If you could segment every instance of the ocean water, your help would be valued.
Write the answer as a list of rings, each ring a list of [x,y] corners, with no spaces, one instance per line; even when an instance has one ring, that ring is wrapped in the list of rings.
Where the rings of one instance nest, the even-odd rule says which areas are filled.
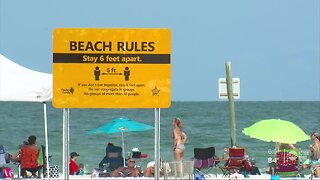
[[[166,161],[173,161],[172,148],[172,127],[171,122],[173,117],[179,117],[183,120],[184,126],[184,130],[188,137],[184,159],[189,161],[193,156],[193,149],[196,147],[207,147],[214,146],[216,149],[216,155],[222,156],[224,147],[230,147],[230,130],[228,102],[223,101],[219,102],[173,102],[170,108],[161,110],[161,158]],[[314,131],[320,131],[320,102],[241,102],[235,102],[237,136],[236,143],[238,147],[245,147],[250,158],[254,158],[262,171],[268,166],[268,158],[272,157],[275,144],[252,139],[241,133],[242,129],[249,126],[258,121],[263,119],[278,118],[291,121],[298,125],[308,134]],[[106,123],[110,122],[113,118],[125,117],[154,126],[154,109],[70,109],[70,140],[69,144],[70,148],[70,152],[75,151],[80,154],[77,162],[84,164],[88,172],[98,165],[105,153],[105,147],[108,142],[112,142],[116,145],[121,146],[121,134],[103,135],[86,135],[85,133]],[[4,145],[6,151],[12,154],[18,151],[19,145],[31,135],[37,135],[37,145],[45,144],[44,136],[43,103],[0,102],[0,144]],[[52,107],[51,102],[47,102],[47,108],[49,147],[49,154],[52,156],[50,165],[58,165],[62,169],[62,109],[57,109]],[[133,147],[138,147],[142,153],[148,154],[148,158],[138,162],[143,166],[154,158],[154,130],[142,132],[131,132],[125,133],[125,152],[129,152]],[[301,150],[302,160],[305,159],[308,152],[308,145],[312,143],[311,141],[306,141],[295,144]],[[16,171],[16,166],[10,163],[9,165]]]

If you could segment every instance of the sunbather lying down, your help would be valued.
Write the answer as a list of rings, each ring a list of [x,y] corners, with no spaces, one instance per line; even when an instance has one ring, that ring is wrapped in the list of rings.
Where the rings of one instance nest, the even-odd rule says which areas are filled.
[[[113,177],[138,177],[139,175],[139,169],[137,168],[135,168],[135,160],[132,158],[131,158],[127,161],[128,167],[120,167],[113,171],[111,175]]]

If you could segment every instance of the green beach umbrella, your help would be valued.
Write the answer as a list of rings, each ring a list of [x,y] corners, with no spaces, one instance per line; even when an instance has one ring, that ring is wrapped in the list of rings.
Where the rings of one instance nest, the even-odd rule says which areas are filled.
[[[283,143],[294,144],[298,142],[305,141],[310,139],[308,135],[299,127],[290,121],[277,119],[265,119],[267,120],[262,120],[255,123],[249,127],[243,129],[242,132],[246,135],[251,137],[249,138],[253,138],[268,142],[279,142]]]

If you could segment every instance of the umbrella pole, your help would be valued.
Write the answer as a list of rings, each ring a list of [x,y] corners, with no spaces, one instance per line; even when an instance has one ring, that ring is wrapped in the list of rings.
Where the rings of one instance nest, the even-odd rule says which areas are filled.
[[[121,131],[122,139],[122,147],[123,161],[124,164],[123,165],[125,168],[125,153],[124,140],[124,135],[123,131]]]

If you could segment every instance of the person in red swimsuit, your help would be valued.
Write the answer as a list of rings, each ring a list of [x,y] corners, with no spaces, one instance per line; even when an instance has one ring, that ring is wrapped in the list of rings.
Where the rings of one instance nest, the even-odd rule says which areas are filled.
[[[69,174],[72,175],[76,175],[77,171],[79,170],[79,166],[77,165],[76,161],[79,155],[80,156],[78,153],[74,152],[73,152],[71,154],[70,152],[70,157],[69,170]]]
[[[40,151],[36,144],[36,136],[32,135],[33,136],[29,136],[27,145],[23,145],[20,151],[21,153],[20,158],[21,176],[23,177],[27,177],[26,171],[28,171],[32,172],[32,176],[37,177],[35,176],[40,176],[40,170],[42,167],[42,165],[38,164],[38,158]],[[38,172],[38,175],[35,173]]]

